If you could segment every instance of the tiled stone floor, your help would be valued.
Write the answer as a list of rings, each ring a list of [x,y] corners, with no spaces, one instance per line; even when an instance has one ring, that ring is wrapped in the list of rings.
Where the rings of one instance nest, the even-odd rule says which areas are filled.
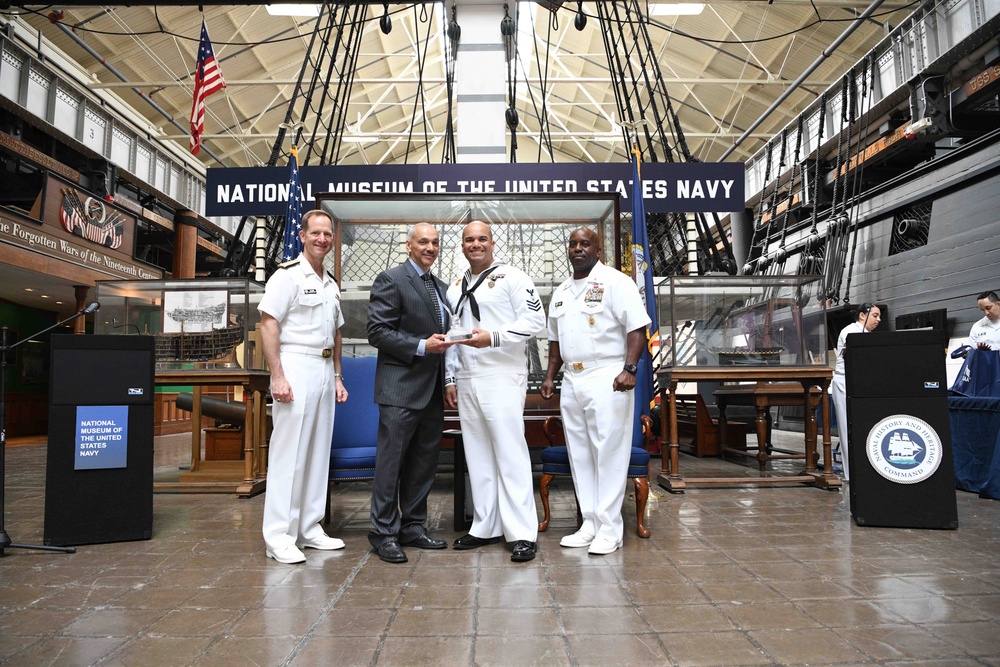
[[[652,538],[642,541],[627,529],[623,551],[602,558],[558,547],[559,538],[574,528],[569,481],[555,481],[553,526],[540,537],[540,556],[528,564],[513,564],[502,544],[471,552],[407,550],[411,561],[401,566],[382,563],[367,548],[369,486],[351,483],[337,487],[331,533],[348,541],[346,551],[325,553],[309,551],[307,564],[287,567],[266,559],[259,531],[264,497],[242,500],[222,495],[155,494],[153,540],[84,546],[71,555],[8,549],[0,562],[0,664],[5,665],[723,665],[1000,665],[1000,503],[959,491],[959,531],[862,528],[852,524],[846,494],[801,487],[693,489],[679,496],[657,490],[648,508]],[[38,543],[42,540],[45,446],[13,446],[7,450],[6,529],[15,542]],[[452,541],[450,475],[441,474],[432,495],[430,526],[435,535]],[[157,439],[157,472],[175,468],[186,447],[184,437]],[[729,474],[756,474],[740,465],[683,458],[683,471],[722,470]],[[626,500],[626,526],[634,528],[634,505]]]

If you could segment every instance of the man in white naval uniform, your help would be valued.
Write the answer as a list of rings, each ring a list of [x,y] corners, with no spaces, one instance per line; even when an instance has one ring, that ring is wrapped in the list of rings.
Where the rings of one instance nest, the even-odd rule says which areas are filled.
[[[847,336],[856,333],[867,333],[877,327],[881,318],[881,312],[879,307],[865,302],[859,308],[855,322],[843,328],[838,337],[836,352],[836,364],[831,386],[835,412],[837,422],[844,478],[849,481],[849,446],[844,353]],[[833,462],[825,462],[826,466]]]
[[[494,262],[494,242],[490,227],[476,220],[463,229],[462,250],[471,267],[464,276],[450,287],[446,296],[458,323],[473,335],[469,341],[446,350],[445,405],[459,411],[474,508],[473,523],[469,533],[455,540],[454,549],[474,549],[500,540],[501,536],[513,544],[511,561],[526,562],[535,558],[538,523],[530,459],[524,434],[523,413],[527,388],[527,341],[545,331],[545,316],[541,301],[530,277],[516,267]]]
[[[301,548],[332,550],[345,548],[342,540],[327,536],[320,525],[324,515],[331,443],[334,421],[334,402],[343,403],[348,399],[341,377],[341,335],[339,329],[343,324],[339,289],[332,275],[324,270],[323,260],[333,245],[332,221],[326,213],[315,209],[302,216],[300,236],[304,248],[297,259],[282,264],[267,282],[264,296],[259,304],[263,350],[271,375],[273,429],[269,446],[267,483],[263,519],[263,533],[267,556],[281,563],[292,564],[306,561]]]
[[[552,295],[548,320],[549,359],[546,376],[539,391],[544,399],[553,396],[555,375],[565,362],[560,404],[573,480],[583,519],[582,527],[575,533],[564,537],[559,544],[564,547],[587,547],[590,554],[610,554],[621,547],[623,535],[621,511],[632,440],[634,395],[636,365],[646,344],[646,328],[651,323],[636,285],[628,276],[600,262],[601,248],[597,233],[590,229],[580,228],[571,233],[568,244],[569,261],[573,267],[573,276],[561,284]]]
[[[977,304],[984,316],[970,327],[970,340],[979,350],[1000,350],[1000,298],[994,291],[987,291],[980,294],[977,298]]]

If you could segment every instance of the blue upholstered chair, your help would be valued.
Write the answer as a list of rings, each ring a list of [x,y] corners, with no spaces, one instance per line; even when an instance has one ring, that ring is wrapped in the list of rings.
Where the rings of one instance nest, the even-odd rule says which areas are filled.
[[[379,412],[378,406],[374,401],[374,389],[376,360],[374,356],[351,358],[345,356],[342,360],[342,370],[344,377],[344,385],[350,395],[346,403],[336,405],[335,419],[330,458],[329,481],[333,483],[370,480],[374,478]],[[326,523],[330,518],[330,492],[328,488]]]
[[[553,416],[547,418],[543,425],[543,431],[551,446],[544,448],[541,453],[542,469],[540,492],[544,514],[543,521],[539,523],[538,530],[543,533],[547,528],[550,520],[549,485],[554,476],[571,476],[571,472],[561,417]],[[649,494],[649,470],[650,454],[644,448],[632,447],[627,477],[634,481],[636,496],[637,528],[636,532],[639,537],[646,538],[650,537],[650,532],[644,524],[644,513]],[[651,433],[651,423],[647,417],[643,417],[644,441]]]

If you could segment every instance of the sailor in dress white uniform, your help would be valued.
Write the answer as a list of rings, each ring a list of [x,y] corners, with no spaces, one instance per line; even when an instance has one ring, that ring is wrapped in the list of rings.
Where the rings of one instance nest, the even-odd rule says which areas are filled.
[[[563,547],[587,547],[591,554],[610,554],[621,547],[624,527],[621,512],[632,439],[636,364],[646,343],[646,327],[651,323],[635,283],[624,274],[599,262],[601,248],[596,232],[582,227],[569,235],[568,254],[575,273],[557,288],[551,299],[548,324],[549,364],[541,390],[544,399],[553,395],[555,375],[565,360],[560,405],[573,479],[584,522],[578,532],[563,538],[560,543]]]
[[[526,347],[529,340],[545,331],[545,313],[531,277],[515,267],[494,262],[494,243],[490,227],[481,222],[472,222],[463,229],[462,250],[471,268],[448,289],[447,298],[458,324],[473,335],[469,341],[446,350],[445,405],[458,408],[473,500],[473,523],[469,533],[455,541],[455,549],[473,549],[503,537],[514,543],[512,561],[523,562],[535,557],[538,524],[530,459],[524,434],[523,413],[527,388],[527,364]]]

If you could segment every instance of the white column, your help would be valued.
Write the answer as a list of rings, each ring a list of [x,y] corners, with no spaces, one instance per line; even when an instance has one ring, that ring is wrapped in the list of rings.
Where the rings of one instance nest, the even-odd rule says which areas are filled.
[[[456,61],[456,75],[455,88],[457,116],[456,135],[457,162],[462,163],[497,163],[507,161],[507,146],[505,116],[506,102],[506,65],[500,25],[504,15],[503,2],[479,0],[455,0],[458,8],[456,19],[462,30]],[[513,19],[516,2],[511,0],[509,10]],[[449,19],[451,3],[445,3]]]

